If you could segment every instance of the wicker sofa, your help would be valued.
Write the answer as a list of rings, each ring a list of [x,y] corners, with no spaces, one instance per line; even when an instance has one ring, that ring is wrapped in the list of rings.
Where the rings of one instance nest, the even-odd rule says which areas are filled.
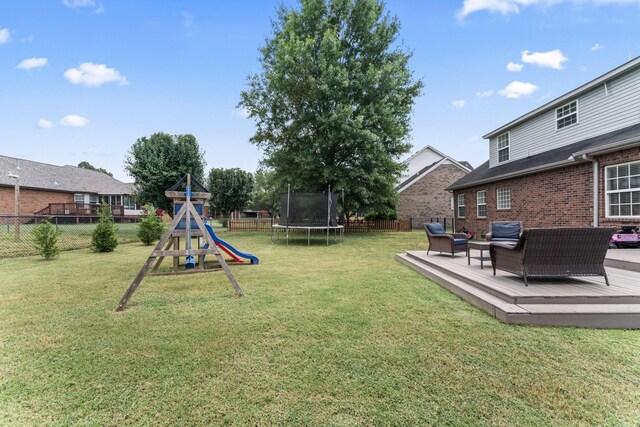
[[[453,258],[456,252],[466,252],[468,239],[466,234],[462,233],[446,233],[444,227],[438,223],[428,223],[424,225],[429,243],[427,254],[428,255],[430,250],[449,253]]]
[[[506,271],[523,277],[525,285],[528,286],[527,278],[536,277],[599,276],[603,276],[608,287],[609,283],[604,266],[604,259],[609,245],[609,241],[615,230],[614,228],[541,228],[525,230],[515,246],[511,244],[497,242],[490,245],[490,252],[493,274],[498,270]]]

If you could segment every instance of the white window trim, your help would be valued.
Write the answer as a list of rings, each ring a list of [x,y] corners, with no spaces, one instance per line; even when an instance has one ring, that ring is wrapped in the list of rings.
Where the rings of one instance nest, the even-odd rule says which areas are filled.
[[[640,216],[635,216],[631,215],[627,216],[619,215],[615,216],[609,214],[610,210],[610,206],[609,195],[612,194],[617,193],[617,194],[636,191],[640,191],[640,188],[630,188],[622,190],[608,190],[608,170],[615,167],[616,168],[620,166],[629,165],[637,163],[640,163],[639,161],[633,161],[629,162],[606,166],[604,176],[605,183],[604,184],[605,213],[605,218],[616,219],[635,219],[640,218]]]
[[[579,100],[577,99],[575,100],[567,103],[555,109],[554,113],[555,127],[556,132],[558,132],[576,125],[579,124],[579,120],[580,116],[579,111]],[[558,123],[559,119],[558,120],[557,114],[558,110],[561,110],[570,105],[574,103],[575,101],[576,107],[576,122],[561,128],[558,127]],[[563,116],[562,118],[563,118],[567,116]]]
[[[499,187],[501,188],[496,188],[496,209],[502,211],[506,210],[510,210],[512,206],[512,196],[510,187]],[[500,207],[500,203],[501,199],[499,196],[499,190],[508,190],[509,198],[509,206],[507,207]]]
[[[477,192],[476,197],[476,217],[482,219],[487,218],[487,201],[486,194],[487,194],[486,190],[482,190]],[[484,203],[481,204],[479,201],[479,197],[477,196],[481,193],[484,193]],[[484,205],[485,209],[485,215],[480,215],[479,212],[479,207]]]
[[[457,205],[456,214],[457,218],[466,218],[466,207],[464,197],[464,193],[457,195]],[[465,215],[460,216],[460,207],[464,208],[464,211]],[[462,204],[460,204],[460,201],[462,201]]]
[[[511,160],[510,149],[510,141],[511,143],[510,131],[501,134],[496,137],[496,150],[497,148],[496,157],[497,163],[503,163],[507,162]],[[500,138],[505,135],[506,135],[506,139],[507,145],[501,149],[500,146]],[[507,151],[507,159],[505,160],[500,160],[500,151],[506,149]]]

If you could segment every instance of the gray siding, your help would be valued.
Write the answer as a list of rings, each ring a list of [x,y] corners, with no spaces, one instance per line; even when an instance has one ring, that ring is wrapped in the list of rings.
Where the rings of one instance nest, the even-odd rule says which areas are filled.
[[[611,81],[607,82],[607,91],[603,84],[584,94],[578,98],[578,123],[556,131],[555,108],[541,114],[509,130],[510,134],[510,160],[522,159],[532,155],[574,143],[592,137],[629,126],[640,122],[640,70],[636,69]],[[490,143],[490,167],[497,166],[497,138],[491,138]]]

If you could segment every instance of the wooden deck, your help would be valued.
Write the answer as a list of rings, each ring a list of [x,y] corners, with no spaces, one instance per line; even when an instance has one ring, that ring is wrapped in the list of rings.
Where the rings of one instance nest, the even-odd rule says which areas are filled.
[[[640,328],[640,249],[610,250],[605,265],[611,286],[606,286],[604,277],[549,278],[530,278],[528,288],[521,277],[498,270],[494,277],[490,260],[484,259],[484,269],[480,268],[479,252],[471,254],[471,264],[467,265],[467,257],[462,253],[452,256],[431,253],[428,257],[425,251],[411,251],[395,256],[398,261],[412,268],[465,300],[495,317],[504,323],[602,328]]]

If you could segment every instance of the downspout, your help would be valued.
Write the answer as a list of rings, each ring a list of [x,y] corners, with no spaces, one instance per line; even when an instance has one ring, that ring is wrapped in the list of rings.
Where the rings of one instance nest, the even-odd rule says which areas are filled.
[[[599,162],[595,159],[586,154],[583,154],[582,157],[583,160],[592,162],[593,172],[592,171],[593,179],[593,227],[599,227]]]

